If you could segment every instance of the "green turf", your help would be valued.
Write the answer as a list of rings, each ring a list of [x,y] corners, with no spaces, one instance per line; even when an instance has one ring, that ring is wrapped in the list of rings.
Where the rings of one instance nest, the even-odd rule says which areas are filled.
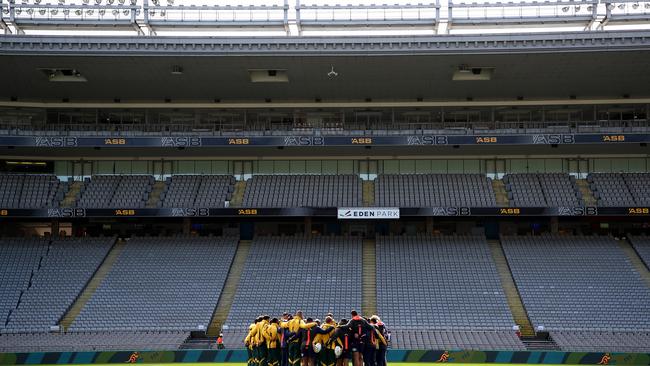
[[[245,366],[245,363],[175,363],[171,363],[151,364],[147,363],[146,365],[151,366],[173,366],[177,365],[188,366]],[[388,365],[403,366],[413,366],[436,365],[441,365],[438,363],[412,363],[392,362]],[[463,366],[484,366],[495,365],[495,363],[455,363],[451,362],[450,365]],[[545,364],[544,366],[561,366],[559,365]],[[83,366],[98,366],[96,365],[80,365]],[[527,364],[516,364],[519,365],[524,366]]]

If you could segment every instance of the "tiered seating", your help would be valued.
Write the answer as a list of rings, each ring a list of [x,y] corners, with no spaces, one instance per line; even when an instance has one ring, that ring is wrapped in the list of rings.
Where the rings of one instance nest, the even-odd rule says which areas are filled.
[[[495,195],[489,178],[481,174],[422,174],[420,175],[379,175],[375,182],[375,205],[382,207],[496,207]]]
[[[87,178],[78,198],[77,207],[92,208],[144,208],[154,183],[154,177],[145,175],[98,175],[92,177],[92,180]]]
[[[564,351],[589,352],[650,352],[650,332],[634,332],[584,331],[574,331],[570,332],[562,331],[556,331],[551,333],[551,335],[558,346]]]
[[[0,334],[0,352],[62,352],[124,350],[168,350],[177,349],[189,336],[189,332],[173,331],[159,332],[74,332],[62,334],[48,333],[4,334]]]
[[[7,327],[8,331],[48,331],[50,326],[56,325],[60,319],[75,300],[97,269],[112,246],[114,239],[110,238],[75,238],[54,240],[35,273],[31,281],[31,285],[24,293],[18,306],[11,314]]]
[[[27,290],[32,274],[38,270],[39,263],[47,251],[48,241],[43,239],[33,239],[15,238],[17,239],[3,238],[0,243],[0,330],[4,328],[6,321],[10,314],[17,306],[21,293]]]
[[[639,236],[637,237],[632,237],[630,238],[634,248],[645,264],[650,269],[650,238],[645,236]]]
[[[650,331],[650,290],[632,266],[625,254],[613,239],[605,237],[540,236],[542,237],[504,237],[502,241],[504,250],[518,288],[531,320],[535,326],[543,325],[549,330],[584,330],[629,331]]]
[[[622,175],[617,173],[593,173],[588,175],[587,180],[590,184],[590,187],[593,192],[594,197],[598,200],[598,206],[612,207],[613,206],[635,206],[635,200],[627,186],[626,182]]]
[[[511,330],[514,323],[486,240],[481,237],[403,236],[401,237],[378,237],[377,242],[377,292],[378,310],[383,320],[393,328],[416,329],[493,330]]]
[[[650,206],[650,173],[623,173],[622,176],[636,204],[642,206]]]
[[[160,206],[168,208],[209,207],[224,207],[224,203],[229,200],[234,189],[235,178],[231,176],[219,175],[177,175],[167,178],[165,189],[162,193]]]
[[[362,183],[359,177],[355,175],[257,175],[248,181],[242,204],[247,207],[352,207],[361,206]]]
[[[428,350],[435,349],[492,350],[525,350],[526,348],[517,336],[513,331],[460,331],[456,330],[452,331],[432,331],[427,329],[417,330],[398,330],[392,330],[391,347],[399,349],[424,349]]]
[[[81,330],[189,330],[195,329],[200,325],[208,325],[221,292],[235,252],[237,241],[233,238],[133,238],[128,242],[111,270],[73,323],[70,329]]]
[[[246,328],[250,322],[262,312],[270,314],[281,314],[286,311],[292,312],[301,309],[309,316],[323,318],[327,312],[332,312],[337,318],[348,316],[351,309],[360,309],[361,301],[361,240],[357,238],[339,237],[322,237],[311,239],[296,237],[258,237],[253,243],[245,265],[236,295],[226,323],[230,329]]]
[[[525,173],[523,174],[507,174],[503,179],[512,206],[519,207],[574,207],[582,205],[581,194],[575,182],[575,178],[567,174],[559,173],[547,173],[543,174],[535,173]]]
[[[68,187],[67,183],[61,183],[55,175],[14,175],[2,174],[0,177],[0,207],[5,208],[50,208],[57,207],[67,191]]]

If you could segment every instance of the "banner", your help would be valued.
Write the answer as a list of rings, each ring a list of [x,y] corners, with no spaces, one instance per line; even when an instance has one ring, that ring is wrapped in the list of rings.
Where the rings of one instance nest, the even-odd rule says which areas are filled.
[[[338,219],[400,219],[400,208],[338,208],[337,215]]]
[[[194,148],[211,147],[267,147],[272,146],[281,147],[366,146],[417,146],[428,147],[462,145],[555,145],[645,143],[650,142],[650,134],[635,134],[549,134],[437,135],[420,134],[412,135],[370,136],[366,135],[350,136],[248,136],[244,135],[235,137],[207,136],[120,137],[60,136],[0,136],[0,146],[17,147],[66,148],[91,147],[107,148],[134,147]]]

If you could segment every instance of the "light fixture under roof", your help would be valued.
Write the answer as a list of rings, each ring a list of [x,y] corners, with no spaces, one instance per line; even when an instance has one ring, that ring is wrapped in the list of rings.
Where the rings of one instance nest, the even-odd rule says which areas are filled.
[[[635,10],[639,8],[639,3],[634,3],[632,6],[633,10],[634,8]]]
[[[566,13],[567,12],[569,11],[569,7],[567,6],[563,7],[562,6],[562,11]]]
[[[625,4],[619,4],[618,7],[619,9],[623,10],[625,8]]]

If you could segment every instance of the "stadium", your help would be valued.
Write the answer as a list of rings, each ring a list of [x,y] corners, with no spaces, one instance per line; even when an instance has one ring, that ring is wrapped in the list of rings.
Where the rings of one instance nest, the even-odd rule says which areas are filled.
[[[650,365],[650,31],[650,2],[630,0],[483,1],[377,2],[170,0],[0,0],[0,364],[118,364],[130,363],[244,366],[375,366],[438,363],[471,364],[551,364]]]

